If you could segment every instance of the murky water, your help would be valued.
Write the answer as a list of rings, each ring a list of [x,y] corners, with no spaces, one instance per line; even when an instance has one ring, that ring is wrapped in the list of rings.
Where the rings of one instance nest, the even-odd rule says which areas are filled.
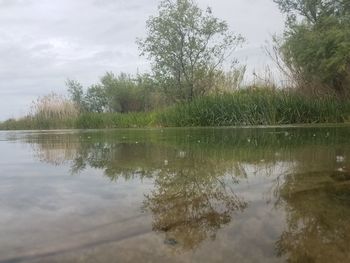
[[[350,262],[350,127],[343,127],[208,129],[125,130],[80,132],[74,131],[46,132],[0,132],[0,262],[237,262]]]

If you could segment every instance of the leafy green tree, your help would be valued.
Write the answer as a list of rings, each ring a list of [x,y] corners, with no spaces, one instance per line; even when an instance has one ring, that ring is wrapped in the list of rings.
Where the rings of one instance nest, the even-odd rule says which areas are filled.
[[[166,99],[165,95],[163,91],[159,86],[159,84],[151,75],[147,74],[138,74],[136,77],[136,84],[139,90],[139,92],[138,92],[142,98],[143,104],[143,110],[146,111],[150,111],[156,109],[163,108],[166,104]]]
[[[107,110],[108,106],[108,98],[105,90],[103,86],[99,85],[92,85],[87,89],[85,97],[85,101],[88,111],[101,113]]]
[[[324,1],[326,0],[273,0],[279,5],[280,9],[288,15],[287,26],[280,48],[283,57],[288,67],[299,75],[303,81],[302,85],[316,86],[319,90],[323,86],[341,96],[349,95],[350,91],[350,1],[346,0]]]
[[[103,77],[101,79],[101,83],[105,90],[108,100],[108,106],[110,111],[115,112],[119,112],[123,113],[133,111],[143,111],[143,106],[142,95],[140,90],[131,76],[124,73],[122,73],[117,76],[112,73],[108,73]]]
[[[303,18],[309,23],[315,24],[319,23],[322,19],[332,17],[330,16],[341,18],[350,14],[350,2],[347,0],[274,0],[274,2],[278,4],[280,10],[288,15],[288,21],[292,23],[297,20],[297,16],[301,16]]]
[[[106,112],[119,112],[123,113],[128,112],[132,112],[149,111],[164,106],[165,104],[164,94],[159,89],[153,78],[146,74],[134,76],[123,73],[116,75],[112,73],[106,73],[100,80],[100,82],[87,88],[85,92],[82,85],[79,82],[67,80],[68,92],[72,101],[79,107],[80,111],[95,112],[99,113]]]
[[[223,63],[229,60],[234,61],[231,56],[236,47],[242,43],[243,39],[241,36],[232,34],[229,30],[227,23],[213,16],[211,9],[201,10],[193,0],[162,0],[158,9],[158,15],[150,17],[147,23],[147,38],[138,40],[138,42],[141,54],[146,56],[153,61],[153,71],[157,79],[165,89],[166,93],[174,99],[190,101],[195,97],[200,95],[210,88],[198,85],[198,80],[213,75],[214,71],[222,67]]]
[[[66,82],[67,89],[70,97],[72,101],[76,104],[80,111],[81,110],[85,110],[86,106],[84,100],[84,95],[83,86],[77,81],[68,79]]]

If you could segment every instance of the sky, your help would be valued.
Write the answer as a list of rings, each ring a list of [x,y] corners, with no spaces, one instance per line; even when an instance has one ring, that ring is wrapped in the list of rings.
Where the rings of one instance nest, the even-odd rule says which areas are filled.
[[[0,0],[0,120],[22,116],[27,113],[32,101],[38,97],[53,92],[60,94],[66,94],[66,88],[65,83],[68,78],[80,81],[85,87],[98,82],[99,78],[107,71],[132,73],[149,71],[150,67],[149,62],[139,56],[139,51],[135,42],[136,38],[146,36],[145,23],[149,16],[156,15],[159,0]],[[249,67],[248,75],[254,70],[261,71],[271,62],[263,49],[273,34],[281,34],[284,27],[284,18],[272,0],[197,0],[198,5],[203,8],[210,6],[215,16],[221,19],[226,20],[233,32],[241,34],[246,38],[246,43],[238,50],[234,54],[241,64],[245,64]]]

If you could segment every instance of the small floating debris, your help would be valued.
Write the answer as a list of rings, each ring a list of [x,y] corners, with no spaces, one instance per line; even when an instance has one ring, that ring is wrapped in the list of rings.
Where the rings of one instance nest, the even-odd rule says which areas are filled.
[[[289,132],[286,132],[284,133],[285,137],[289,136]]]
[[[176,240],[172,238],[168,238],[170,239],[165,239],[164,242],[164,244],[172,246],[174,246],[178,244],[177,240]]]
[[[164,160],[164,165],[167,166],[168,164],[168,160]]]
[[[345,157],[343,156],[336,156],[336,161],[337,163],[341,163],[345,161]]]

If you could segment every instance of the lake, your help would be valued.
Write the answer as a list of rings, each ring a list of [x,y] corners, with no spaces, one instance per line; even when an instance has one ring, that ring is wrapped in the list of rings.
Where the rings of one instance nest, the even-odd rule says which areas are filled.
[[[82,131],[70,131],[0,132],[0,262],[225,262],[350,262],[350,126],[227,128]]]

